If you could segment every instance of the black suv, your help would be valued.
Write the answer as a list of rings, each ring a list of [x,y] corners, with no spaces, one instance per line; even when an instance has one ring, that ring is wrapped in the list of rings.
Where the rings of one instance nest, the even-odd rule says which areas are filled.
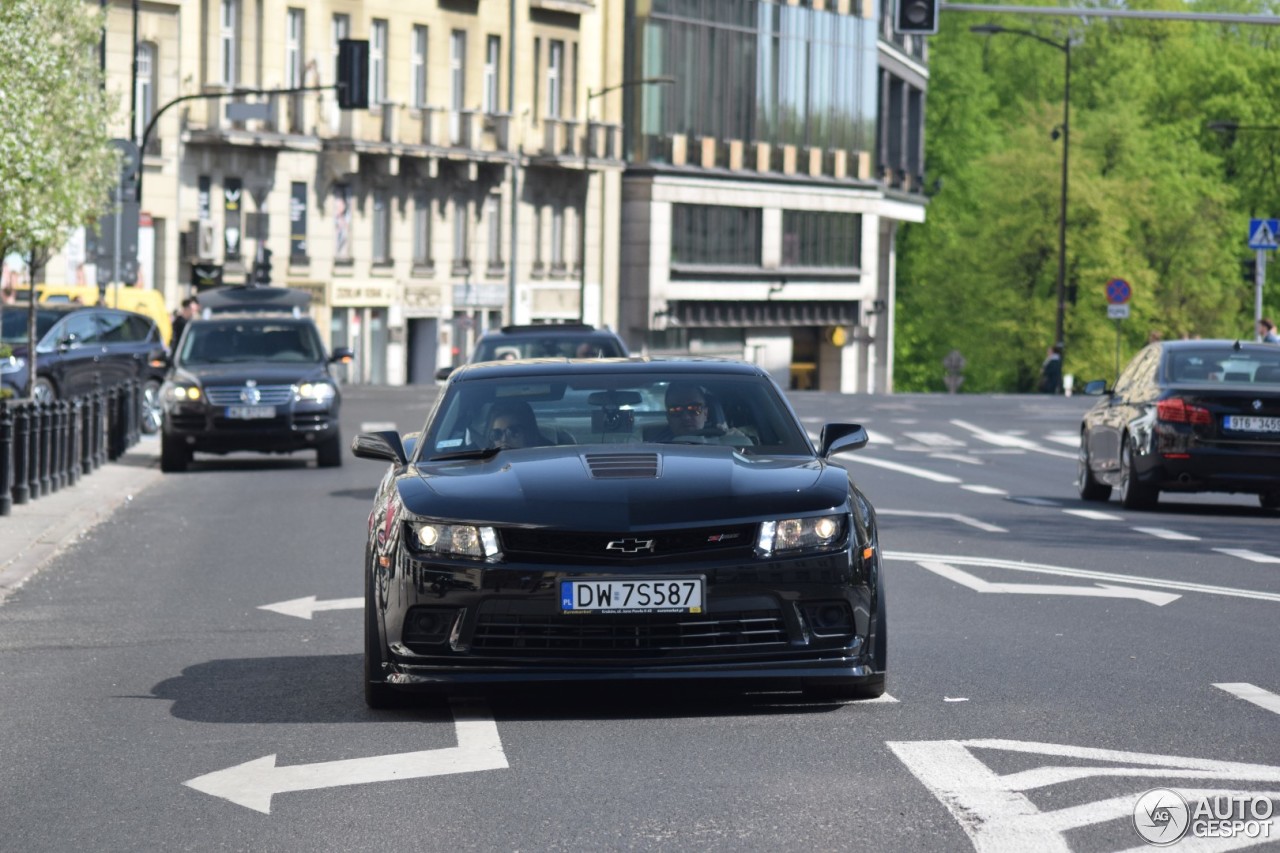
[[[12,354],[0,360],[0,385],[19,397],[29,395],[38,402],[73,397],[133,378],[143,382],[141,430],[156,433],[160,422],[159,390],[164,376],[166,352],[157,324],[143,315],[121,310],[65,304],[47,304],[36,308],[36,379],[34,388],[28,389],[28,307],[8,307],[0,318],[0,343],[9,346]]]
[[[250,297],[241,313],[222,302],[219,310],[187,324],[173,354],[171,371],[162,391],[164,414],[161,450],[161,469],[167,472],[185,471],[195,451],[222,454],[237,451],[284,453],[314,448],[319,467],[340,467],[343,455],[339,426],[340,392],[331,372],[332,364],[352,361],[350,349],[338,348],[328,355],[313,321],[295,308],[292,312],[275,311]]]
[[[555,324],[512,325],[484,334],[479,340],[467,363],[490,361],[536,358],[606,358],[625,357],[629,355],[626,345],[618,335],[612,331],[578,323]],[[439,369],[435,377],[439,380],[447,379],[455,368],[451,366]]]

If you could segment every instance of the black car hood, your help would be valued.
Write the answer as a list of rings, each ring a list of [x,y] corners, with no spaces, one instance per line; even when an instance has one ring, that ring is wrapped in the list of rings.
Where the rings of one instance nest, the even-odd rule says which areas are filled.
[[[406,509],[418,515],[494,524],[548,525],[578,530],[615,531],[685,525],[704,519],[731,521],[817,512],[847,505],[850,487],[846,470],[812,458],[743,456],[724,446],[667,447],[619,450],[601,448],[557,447],[502,452],[490,459],[423,463],[399,478],[399,493]],[[594,476],[586,457],[623,455],[656,457],[659,476]]]
[[[275,363],[235,362],[237,363],[202,365],[183,365],[176,370],[175,377],[179,379],[189,378],[202,384],[225,385],[243,384],[250,379],[261,385],[285,385],[327,377],[325,365],[318,363],[279,364]]]

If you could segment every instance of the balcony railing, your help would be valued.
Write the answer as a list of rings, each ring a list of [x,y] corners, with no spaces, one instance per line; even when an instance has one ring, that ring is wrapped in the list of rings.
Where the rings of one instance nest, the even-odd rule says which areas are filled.
[[[417,143],[435,147],[465,149],[475,151],[487,151],[506,152],[510,150],[510,115],[503,113],[486,113],[480,110],[453,110],[443,107],[427,106],[420,109],[420,133]]]
[[[667,137],[651,136],[644,138],[645,153],[651,161],[680,166],[730,170],[736,172],[770,173],[842,180],[868,180],[873,178],[869,152],[852,149],[838,149],[766,142],[757,140],[727,140],[710,137],[691,137],[675,133]],[[891,185],[900,187],[905,184],[894,176],[883,176],[886,181],[894,180]]]

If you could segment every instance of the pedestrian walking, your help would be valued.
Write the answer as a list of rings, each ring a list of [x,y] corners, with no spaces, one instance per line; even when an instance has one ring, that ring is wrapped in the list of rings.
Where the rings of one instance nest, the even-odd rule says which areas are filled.
[[[1038,390],[1042,393],[1053,394],[1061,394],[1063,389],[1062,354],[1062,347],[1057,344],[1048,349],[1046,358],[1042,365]]]
[[[199,303],[197,297],[192,296],[182,300],[180,312],[173,317],[172,328],[171,346],[176,347],[180,339],[182,331],[189,320],[197,316],[199,311]]]
[[[1257,332],[1261,341],[1268,343],[1280,343],[1280,334],[1277,334],[1276,324],[1270,319],[1264,316],[1257,322]]]

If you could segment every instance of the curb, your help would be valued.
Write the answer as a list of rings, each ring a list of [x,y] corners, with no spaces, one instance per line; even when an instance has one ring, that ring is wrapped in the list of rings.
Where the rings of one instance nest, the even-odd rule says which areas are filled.
[[[0,517],[0,604],[65,549],[143,490],[161,479],[158,436],[144,436],[117,461],[109,462],[81,478],[76,484],[21,505],[13,505],[10,516]]]

